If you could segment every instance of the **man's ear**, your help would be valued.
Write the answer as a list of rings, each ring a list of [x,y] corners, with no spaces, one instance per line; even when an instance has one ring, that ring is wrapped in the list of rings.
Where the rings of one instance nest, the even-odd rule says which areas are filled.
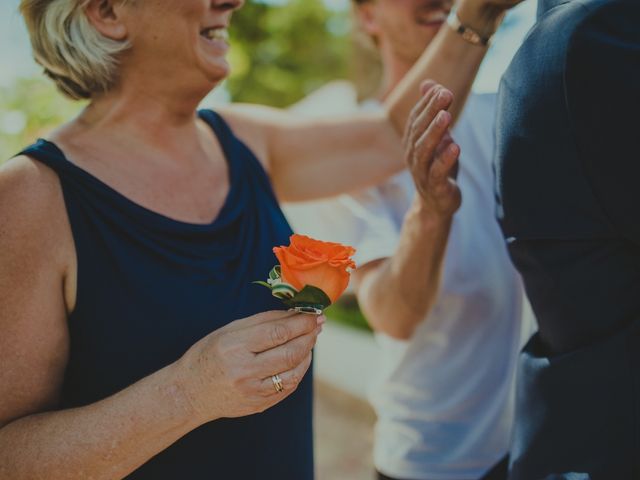
[[[377,18],[377,7],[374,2],[366,1],[355,6],[355,13],[358,24],[365,33],[371,37],[375,38],[380,34]]]
[[[122,17],[123,11],[122,0],[90,0],[85,8],[85,12],[90,22],[94,28],[104,36],[113,40],[122,41],[126,39],[128,35],[127,29]]]

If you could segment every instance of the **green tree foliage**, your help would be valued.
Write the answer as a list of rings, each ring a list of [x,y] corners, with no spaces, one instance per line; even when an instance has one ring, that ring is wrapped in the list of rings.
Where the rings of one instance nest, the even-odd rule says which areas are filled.
[[[21,79],[9,86],[0,88],[0,163],[14,155],[37,138],[46,135],[48,131],[73,117],[81,109],[81,103],[70,101],[58,93],[54,85],[43,76],[31,78]]]
[[[280,107],[285,107],[299,100],[328,81],[347,76],[347,59],[349,47],[349,16],[343,12],[332,12],[325,7],[321,0],[291,0],[286,5],[271,6],[258,2],[248,2],[234,17],[231,30],[232,44],[230,59],[232,67],[232,73],[227,85],[234,101],[265,104]]]

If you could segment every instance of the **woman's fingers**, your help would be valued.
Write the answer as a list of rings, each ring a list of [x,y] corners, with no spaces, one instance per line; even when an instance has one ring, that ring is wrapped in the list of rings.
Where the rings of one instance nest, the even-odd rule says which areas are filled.
[[[252,352],[256,354],[270,350],[283,345],[301,336],[312,334],[317,330],[323,318],[314,315],[306,314],[294,314],[283,318],[279,318],[243,329],[239,334],[250,350]]]
[[[298,337],[285,344],[259,354],[255,356],[254,363],[255,372],[258,377],[266,377],[278,372],[283,372],[293,369],[303,361],[315,345],[321,329],[318,327],[312,332]]]
[[[281,312],[268,312],[234,322],[212,333],[195,344],[188,350],[180,361],[181,371],[185,384],[185,392],[192,401],[195,413],[208,421],[222,417],[240,417],[264,411],[280,401],[290,394],[309,368],[311,351],[321,330],[324,316]],[[264,380],[279,372],[283,378],[283,391],[279,396],[265,397]],[[275,395],[275,385],[271,384]]]
[[[292,311],[275,310],[260,313],[249,317],[234,321],[226,327],[232,330],[240,330],[249,327],[291,317],[297,314]]]
[[[281,396],[290,393],[296,389],[306,374],[312,362],[312,354],[310,351],[302,362],[290,370],[280,373],[276,372],[261,380],[260,390],[262,394],[267,397],[278,395]],[[277,391],[273,376],[277,374],[281,381],[282,391]]]

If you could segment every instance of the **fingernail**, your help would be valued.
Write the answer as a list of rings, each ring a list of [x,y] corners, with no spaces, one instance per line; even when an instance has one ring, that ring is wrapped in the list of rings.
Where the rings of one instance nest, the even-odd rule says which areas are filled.
[[[421,85],[421,92],[424,96],[425,95],[435,86],[435,82],[434,82],[430,80],[425,80]]]
[[[442,100],[449,100],[450,98],[451,93],[447,90],[446,89],[442,89],[439,93],[439,99]]]
[[[326,322],[326,318],[325,315],[319,315],[317,318],[317,324],[321,326],[322,325]]]
[[[448,114],[447,113],[446,111],[440,111],[437,116],[436,120],[438,124],[442,126],[443,125],[446,123]]]

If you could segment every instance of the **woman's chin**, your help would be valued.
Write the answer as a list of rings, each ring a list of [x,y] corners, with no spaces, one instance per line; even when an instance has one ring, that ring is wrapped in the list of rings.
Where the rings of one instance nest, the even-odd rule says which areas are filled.
[[[229,63],[224,59],[216,59],[215,61],[211,61],[203,62],[203,65],[201,67],[204,74],[209,81],[215,84],[221,83],[223,81],[230,75],[231,71]]]

